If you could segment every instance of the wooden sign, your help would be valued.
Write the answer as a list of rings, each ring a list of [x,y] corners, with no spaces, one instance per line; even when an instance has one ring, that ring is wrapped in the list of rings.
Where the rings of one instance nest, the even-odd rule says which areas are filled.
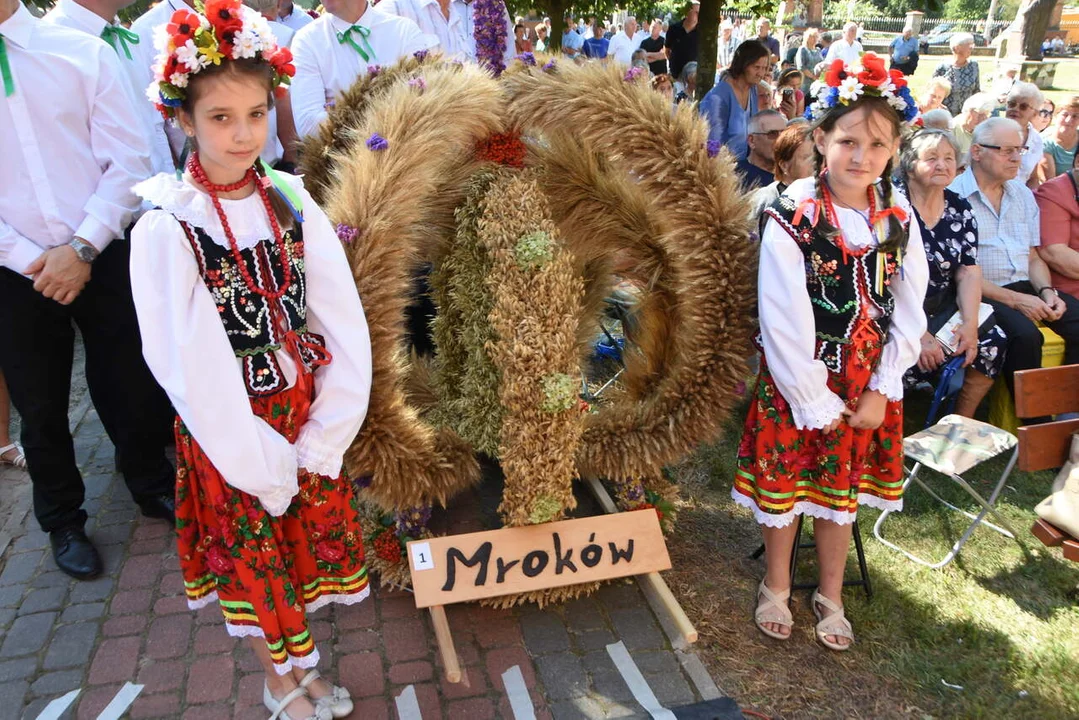
[[[425,539],[408,543],[408,554],[416,606],[423,608],[649,573],[671,568],[671,564],[656,512],[650,509],[522,527]]]

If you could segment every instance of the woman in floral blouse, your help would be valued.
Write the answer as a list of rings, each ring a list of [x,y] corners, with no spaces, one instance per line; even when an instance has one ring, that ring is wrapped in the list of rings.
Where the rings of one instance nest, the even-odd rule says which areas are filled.
[[[1005,333],[990,318],[983,323],[978,322],[981,299],[981,271],[977,263],[977,225],[968,202],[947,188],[956,175],[958,147],[948,132],[937,130],[921,130],[908,141],[901,156],[900,174],[906,183],[929,263],[929,283],[924,305],[929,326],[921,341],[922,348],[918,363],[911,373],[920,378],[930,378],[947,361],[949,354],[935,335],[958,310],[962,319],[957,334],[955,354],[964,355],[966,371],[963,385],[956,402],[956,413],[971,418],[1003,366],[1006,343]]]
[[[951,86],[951,93],[944,101],[944,105],[953,116],[959,115],[967,98],[980,91],[979,65],[970,59],[974,44],[974,36],[968,33],[957,33],[951,37],[949,44],[953,54],[952,61],[939,64],[932,76],[946,78]]]

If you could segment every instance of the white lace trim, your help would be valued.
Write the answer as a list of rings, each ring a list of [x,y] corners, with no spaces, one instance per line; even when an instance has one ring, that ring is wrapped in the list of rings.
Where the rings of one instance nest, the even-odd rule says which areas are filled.
[[[792,414],[793,421],[800,430],[816,430],[824,428],[841,416],[846,407],[843,400],[829,390],[826,395],[809,403],[798,404],[788,401]]]
[[[218,602],[218,593],[215,590],[208,595],[196,600],[187,599],[188,609],[196,611],[201,609],[214,602]]]
[[[296,450],[298,465],[312,473],[332,478],[338,477],[341,473],[343,462],[343,450],[339,453],[316,439],[317,433],[310,430],[305,426],[298,438],[296,444]]]
[[[358,604],[368,598],[370,594],[370,584],[359,593],[326,595],[317,599],[306,606],[307,613],[310,614],[329,604],[337,604],[347,606]]]
[[[308,656],[296,657],[288,654],[284,663],[274,663],[274,669],[278,675],[285,675],[295,667],[303,669],[308,669],[316,666],[320,659],[320,654],[316,645]],[[231,637],[246,638],[255,637],[265,639],[263,631],[258,626],[235,626],[226,622],[226,630]]]
[[[161,173],[137,184],[132,188],[133,192],[150,204],[171,214],[179,220],[201,229],[219,246],[228,247],[229,243],[210,197],[184,180],[177,180],[173,175]],[[241,200],[221,199],[222,208],[228,216],[230,226],[239,248],[247,249],[272,236],[272,230],[263,204],[258,194],[254,194]],[[301,178],[285,173],[278,173],[297,193],[304,188]]]
[[[731,496],[735,503],[752,511],[756,522],[760,525],[775,528],[782,528],[791,524],[800,514],[841,524],[852,524],[858,514],[827,508],[810,501],[797,501],[790,511],[780,514],[767,513],[761,510],[753,499],[739,492],[732,485]],[[858,493],[857,504],[881,510],[902,511],[903,500],[886,500],[867,493]]]
[[[868,385],[868,389],[876,391],[884,395],[889,399],[897,402],[903,400],[903,377],[904,373],[889,369],[879,368],[871,377]]]

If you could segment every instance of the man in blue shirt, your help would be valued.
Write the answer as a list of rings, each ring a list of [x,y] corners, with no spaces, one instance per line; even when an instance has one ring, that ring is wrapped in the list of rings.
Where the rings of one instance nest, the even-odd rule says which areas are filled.
[[[747,156],[738,162],[736,168],[741,177],[743,190],[748,192],[771,184],[774,180],[774,145],[779,135],[786,126],[788,120],[776,110],[764,109],[749,119],[747,141],[749,150]]]
[[[610,41],[604,35],[604,26],[599,20],[595,20],[591,28],[592,32],[592,36],[583,41],[583,54],[590,59],[601,59],[606,58],[608,52]]]
[[[576,26],[570,16],[565,19],[565,29],[562,38],[562,52],[566,55],[572,58],[582,53],[584,38],[577,32]]]
[[[919,42],[911,27],[906,27],[901,36],[897,36],[890,44],[891,62],[891,68],[899,69],[906,75],[913,75],[918,65],[919,55]]]

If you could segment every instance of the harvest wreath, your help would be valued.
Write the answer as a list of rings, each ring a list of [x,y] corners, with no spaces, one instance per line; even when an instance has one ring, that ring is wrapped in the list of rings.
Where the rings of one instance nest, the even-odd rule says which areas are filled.
[[[347,469],[362,482],[371,513],[371,566],[392,584],[408,582],[403,542],[426,536],[431,510],[479,480],[478,452],[498,459],[506,480],[499,512],[507,527],[562,520],[575,505],[572,487],[575,478],[603,478],[623,510],[655,506],[666,531],[672,529],[676,491],[662,471],[714,437],[735,400],[735,386],[746,374],[755,272],[749,220],[731,161],[708,147],[706,127],[688,107],[675,111],[640,78],[608,68],[529,58],[513,63],[497,80],[482,69],[423,55],[368,75],[338,99],[319,135],[303,147],[307,185],[338,226],[372,333],[374,374],[367,421],[346,457]],[[605,299],[615,282],[618,277],[638,288],[635,330],[627,338],[624,373],[601,403],[587,404],[579,395]],[[433,330],[437,353],[432,359],[408,354],[404,320],[417,270],[429,262],[436,313]],[[577,586],[505,600],[548,602],[590,590]]]

